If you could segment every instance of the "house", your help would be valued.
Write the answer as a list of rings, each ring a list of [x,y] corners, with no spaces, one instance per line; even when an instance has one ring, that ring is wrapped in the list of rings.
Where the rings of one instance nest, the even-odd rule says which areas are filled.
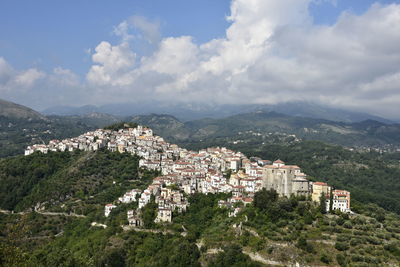
[[[136,200],[137,195],[140,195],[141,193],[141,191],[137,189],[132,189],[124,194],[123,196],[118,199],[121,203],[128,203],[135,202]]]
[[[288,197],[293,194],[294,195],[307,195],[310,193],[307,184],[307,180],[300,179],[302,175],[301,170],[298,166],[294,165],[286,165],[282,160],[275,160],[272,165],[266,165],[262,167],[263,171],[262,180],[262,186],[268,190],[272,189],[276,190],[279,195]]]
[[[106,204],[105,207],[105,217],[108,217],[110,214],[112,210],[113,209],[117,207],[116,205],[112,204]]]
[[[133,210],[128,210],[127,213],[127,217],[129,226],[138,227],[144,226],[143,225],[143,220],[141,218],[141,214],[139,208],[137,211]]]
[[[332,193],[332,202],[333,200],[332,206],[332,210],[339,210],[342,212],[350,212],[350,192],[345,190],[333,190]],[[329,200],[327,203],[327,209],[329,209],[330,199]]]
[[[155,220],[156,223],[161,222],[172,222],[172,209],[170,208],[159,208],[157,214],[157,216]]]
[[[313,182],[312,185],[312,192],[311,196],[313,201],[318,202],[320,201],[320,198],[323,193],[327,198],[330,194],[330,190],[331,190],[330,186],[326,183],[322,182]]]

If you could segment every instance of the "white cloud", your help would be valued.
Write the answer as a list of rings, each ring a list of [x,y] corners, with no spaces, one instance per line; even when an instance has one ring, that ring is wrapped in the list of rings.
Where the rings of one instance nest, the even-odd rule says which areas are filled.
[[[33,68],[34,69],[28,69],[28,70],[18,74],[15,78],[15,80],[16,86],[20,86],[22,87],[29,88],[33,86],[37,80],[38,80],[45,77],[45,73]]]
[[[114,28],[114,34],[117,36],[121,37],[124,42],[128,41],[134,38],[134,35],[133,35],[129,33],[130,29],[130,25],[129,25],[128,21],[124,20],[126,21],[121,22],[119,25]]]
[[[122,38],[124,42],[130,41],[135,38],[141,38],[151,44],[155,44],[159,42],[161,38],[160,29],[160,23],[157,21],[151,21],[145,17],[141,16],[135,15],[121,22],[118,26],[114,27],[114,34]],[[134,30],[138,32],[135,36]]]
[[[129,82],[124,78],[124,73],[134,67],[135,61],[135,54],[130,48],[128,42],[123,42],[119,45],[113,46],[110,43],[103,41],[95,48],[95,52],[92,56],[93,63],[99,63],[92,66],[90,70],[87,75],[87,80],[91,83],[97,85],[125,85]]]
[[[132,26],[138,30],[142,33],[143,38],[151,44],[155,44],[159,42],[161,38],[160,29],[160,23],[157,21],[151,21],[146,18],[147,17],[139,16],[132,16],[129,20]]]
[[[68,69],[65,69],[61,67],[57,67],[53,69],[53,73],[54,74],[50,75],[49,79],[53,84],[57,84],[57,86],[67,87],[71,87],[80,86],[80,81],[79,76],[72,71]]]
[[[307,8],[317,0],[231,0],[231,14],[226,18],[231,22],[224,37],[197,45],[190,36],[160,38],[160,24],[138,16],[130,17],[115,27],[114,33],[121,38],[120,43],[114,44],[104,41],[99,44],[92,55],[93,66],[89,70],[83,83],[70,71],[59,69],[43,80],[50,81],[57,73],[62,76],[62,88],[79,84],[78,89],[87,93],[81,95],[87,103],[125,102],[130,100],[145,99],[222,103],[274,103],[295,100],[305,100],[377,113],[386,116],[398,116],[395,111],[400,100],[400,5],[372,5],[366,13],[359,16],[345,11],[333,25],[314,25]],[[0,85],[2,89],[19,75],[0,57]],[[139,38],[155,46],[152,53],[141,57],[135,42]],[[40,75],[32,69],[27,77],[40,79]],[[334,0],[321,0],[331,2],[335,4]]]
[[[3,91],[9,90],[9,86],[8,85],[10,82],[14,75],[14,71],[13,69],[3,57],[0,57],[0,92]]]
[[[312,0],[279,0],[274,1],[252,0],[233,0],[231,4],[231,14],[226,18],[233,23],[226,31],[226,36],[200,45],[195,44],[190,36],[168,37],[161,40],[158,49],[150,56],[142,58],[135,68],[109,68],[115,64],[115,60],[99,60],[93,55],[94,62],[104,64],[93,66],[88,75],[89,80],[93,72],[99,74],[91,80],[114,86],[125,85],[119,90],[127,95],[130,91],[134,94],[143,89],[142,84],[138,83],[142,76],[150,72],[155,81],[149,90],[156,93],[155,97],[161,100],[203,101],[221,103],[272,103],[296,100],[305,100],[375,111],[370,108],[372,102],[379,106],[382,98],[364,99],[365,87],[373,81],[380,81],[389,74],[398,72],[400,68],[400,5],[373,5],[364,15],[355,15],[347,12],[343,13],[335,24],[330,26],[314,26],[308,8]],[[396,90],[387,91],[382,83],[377,82],[369,89],[377,94],[384,92],[391,95],[400,95]],[[134,24],[132,18],[118,25],[124,46],[129,26]],[[136,17],[136,27],[145,19]],[[118,58],[124,54],[129,54],[129,46],[122,54],[118,53]],[[108,43],[106,50],[108,56],[112,46]],[[96,55],[102,53],[96,48]],[[123,76],[124,83],[120,82]],[[130,61],[129,67],[133,65]]]
[[[27,90],[31,88],[36,84],[38,80],[42,79],[46,76],[44,72],[40,71],[35,68],[33,68],[23,71],[18,71],[14,70],[8,62],[4,58],[0,57],[0,91],[7,93],[15,93]]]
[[[166,74],[177,75],[182,74],[186,72],[194,71],[197,66],[198,61],[197,57],[198,51],[198,47],[192,42],[192,38],[188,36],[182,36],[184,37],[172,38],[166,38],[162,40],[159,50],[158,49],[152,57],[143,59],[142,70],[146,71],[150,70]]]

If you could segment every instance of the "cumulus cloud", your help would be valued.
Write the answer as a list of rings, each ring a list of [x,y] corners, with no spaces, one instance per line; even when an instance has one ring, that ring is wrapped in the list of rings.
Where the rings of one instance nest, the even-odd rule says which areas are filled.
[[[45,73],[35,68],[33,68],[23,71],[15,71],[12,67],[4,58],[0,57],[0,91],[4,93],[15,93],[19,91],[24,91],[27,89],[31,88],[35,85],[37,81],[45,77]]]
[[[19,71],[14,69],[4,58],[0,57],[0,98],[6,99],[32,107],[39,108],[63,104],[64,103],[86,104],[85,100],[89,99],[90,94],[87,94],[86,88],[81,82],[79,76],[74,73],[73,71],[59,67],[54,68],[52,72],[46,73],[35,68]]]
[[[364,14],[358,15],[344,11],[333,25],[315,25],[308,9],[313,0],[232,0],[230,14],[226,19],[231,23],[223,37],[199,44],[190,36],[160,37],[160,24],[138,16],[128,18],[115,27],[114,34],[121,38],[120,43],[114,44],[104,40],[96,47],[92,55],[93,64],[86,76],[86,80],[79,82],[72,72],[58,71],[67,81],[61,80],[65,88],[69,81],[75,81],[75,86],[86,92],[86,103],[100,103],[148,99],[163,101],[185,101],[222,104],[227,103],[275,103],[302,100],[313,101],[325,104],[371,112],[385,116],[397,116],[400,90],[400,5],[395,4],[387,5],[374,4]],[[10,80],[17,81],[18,74],[0,57],[0,85],[8,84]],[[134,41],[141,38],[151,45],[156,44],[151,54],[142,55],[137,52],[138,48]],[[28,81],[38,79],[50,80],[33,69],[18,78],[30,86]],[[325,0],[335,4],[334,0]],[[56,75],[56,71],[48,77]]]
[[[129,79],[126,79],[126,72],[130,70],[134,66],[135,60],[135,54],[130,48],[128,42],[123,42],[119,45],[113,46],[108,42],[103,41],[95,48],[95,52],[92,56],[93,62],[98,64],[92,66],[90,70],[87,75],[87,80],[91,83],[97,85],[125,85],[129,83]]]
[[[139,30],[142,34],[143,38],[151,44],[156,44],[161,39],[160,28],[160,23],[157,21],[151,21],[146,18],[147,17],[139,16],[132,16],[128,21],[133,27]]]
[[[377,112],[386,115],[384,109],[381,104],[392,105],[388,101],[400,96],[400,84],[396,74],[400,71],[400,5],[372,5],[365,14],[360,15],[344,12],[334,25],[326,26],[314,25],[308,10],[311,0],[279,0],[274,1],[252,0],[233,0],[231,4],[231,13],[227,18],[232,24],[227,28],[225,37],[197,45],[190,36],[168,37],[161,40],[157,49],[152,55],[141,58],[136,67],[132,67],[134,63],[126,64],[133,68],[122,68],[117,71],[102,66],[93,66],[87,77],[99,67],[100,78],[92,79],[108,85],[130,87],[120,90],[127,94],[135,94],[145,89],[140,82],[142,76],[150,73],[154,81],[151,89],[156,99],[224,103],[274,103],[301,100],[314,101],[326,104]],[[121,23],[118,27],[124,46],[129,26],[134,24],[134,18]],[[136,27],[139,23],[143,19],[136,18]],[[124,54],[129,55],[129,48],[127,46]]]

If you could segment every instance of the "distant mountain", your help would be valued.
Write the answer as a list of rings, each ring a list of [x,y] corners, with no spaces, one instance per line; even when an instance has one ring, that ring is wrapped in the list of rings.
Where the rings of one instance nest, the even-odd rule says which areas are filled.
[[[168,139],[173,142],[184,143],[196,142],[200,140],[209,140],[217,138],[239,138],[243,132],[249,131],[263,135],[270,133],[278,133],[293,134],[300,138],[307,140],[318,140],[333,144],[348,146],[371,146],[400,145],[400,124],[386,124],[378,121],[370,120],[354,123],[339,122],[321,119],[310,118],[291,116],[274,112],[259,111],[255,112],[241,114],[219,119],[213,119],[209,118],[205,119],[183,122],[180,121],[175,117],[168,115],[159,115],[155,114],[142,116],[137,116],[130,118],[131,121],[146,125],[153,128],[156,133]]]
[[[73,115],[83,115],[94,112],[110,114],[121,117],[131,116],[156,113],[157,114],[170,114],[177,117],[183,121],[205,118],[205,117],[220,118],[243,112],[255,110],[256,106],[250,104],[249,107],[233,105],[203,105],[187,103],[182,103],[168,104],[154,101],[152,102],[130,103],[122,103],[103,105],[98,107],[90,105],[79,107],[73,107],[65,106],[48,108],[43,110],[43,114],[52,115],[68,116]]]
[[[11,102],[0,99],[0,116],[9,117],[9,118],[26,119],[40,119],[45,120],[46,118],[38,112],[25,106],[24,106]]]
[[[0,99],[0,157],[19,155],[23,154],[25,147],[31,144],[47,142],[52,139],[60,139],[78,135],[90,130],[103,127],[121,121],[121,118],[112,115],[94,112],[87,112],[92,109],[88,106],[81,115],[67,116],[57,116],[53,115],[45,116],[27,107]]]
[[[191,136],[193,130],[188,127],[184,123],[180,121],[175,117],[170,115],[165,115],[152,114],[148,115],[141,115],[132,117],[126,119],[129,121],[135,122],[139,124],[151,127],[156,133],[160,133],[160,136],[168,138],[174,140],[188,140]]]
[[[44,114],[53,115],[83,115],[94,112],[110,114],[121,117],[155,113],[158,114],[169,114],[176,117],[182,121],[188,121],[206,118],[222,118],[239,114],[260,111],[276,112],[292,116],[305,117],[345,122],[358,122],[369,119],[387,123],[393,123],[390,120],[366,113],[356,112],[329,107],[307,102],[298,102],[282,103],[274,105],[256,105],[252,104],[240,105],[235,105],[231,104],[227,105],[203,104],[189,103],[174,103],[154,102],[128,103],[121,103],[98,106],[89,105],[80,107],[69,107],[65,106],[49,108],[43,111]]]
[[[329,120],[333,121],[348,122],[359,122],[367,120],[373,120],[386,123],[393,123],[393,121],[378,116],[372,115],[367,113],[357,112],[324,106],[313,103],[305,102],[292,102],[288,103],[283,103],[275,105],[268,105],[260,106],[258,110],[267,111],[272,111],[288,115],[295,116]]]
[[[43,114],[50,115],[68,116],[73,115],[84,115],[92,113],[98,113],[100,109],[97,107],[93,105],[87,105],[79,107],[65,106],[57,106],[48,108],[42,111]]]
[[[81,134],[89,130],[92,130],[119,121],[119,119],[114,116],[103,114],[92,113],[84,116],[72,116],[68,117],[52,116],[47,117],[27,107],[0,99],[0,157],[19,155],[23,154],[25,147],[31,144],[47,142],[52,139],[60,139]]]
[[[123,120],[119,117],[112,115],[103,113],[93,112],[92,113],[88,113],[84,115],[80,115],[60,116],[48,116],[48,118],[56,118],[59,120],[67,121],[73,123],[78,123],[85,124],[92,127],[101,128],[105,126],[110,125],[121,121]]]

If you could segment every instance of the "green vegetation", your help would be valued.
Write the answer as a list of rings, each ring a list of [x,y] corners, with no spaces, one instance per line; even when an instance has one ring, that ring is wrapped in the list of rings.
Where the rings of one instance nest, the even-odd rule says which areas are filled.
[[[201,266],[261,266],[263,262],[254,262],[252,258],[270,260],[285,265],[295,262],[310,265],[371,266],[395,264],[400,260],[400,217],[373,205],[359,205],[359,214],[352,216],[340,213],[328,215],[321,214],[319,205],[302,198],[277,198],[273,191],[262,190],[256,194],[254,205],[244,207],[237,217],[228,217],[226,209],[218,208],[218,200],[230,197],[224,194],[212,195],[195,194],[189,197],[191,205],[184,214],[175,214],[172,224],[147,225],[145,229],[129,230],[122,230],[120,224],[126,224],[126,210],[135,207],[136,203],[123,205],[114,210],[104,223],[108,225],[107,229],[91,226],[91,222],[100,220],[95,214],[89,214],[85,219],[65,216],[48,216],[36,213],[30,213],[23,215],[0,215],[0,253],[4,265],[37,266]],[[156,207],[151,203],[145,207],[144,212],[148,211],[152,221]],[[380,223],[377,218],[383,214],[385,218],[384,223]]]
[[[157,173],[145,170],[139,170],[138,165],[139,157],[124,153],[113,153],[106,150],[102,150],[95,152],[88,152],[76,151],[72,153],[68,152],[51,152],[47,154],[35,153],[29,156],[21,156],[0,160],[0,182],[2,186],[0,190],[0,208],[19,211],[38,206],[69,212],[75,211],[85,214],[95,210],[96,205],[103,205],[116,199],[131,188],[145,188]],[[83,200],[87,205],[81,205],[81,201],[75,200]]]
[[[208,118],[184,122],[180,122],[174,116],[153,114],[149,115],[136,116],[131,119],[134,122],[151,127],[158,135],[162,136],[171,142],[179,144],[205,146],[206,142],[220,143],[223,145],[238,140],[247,144],[251,140],[255,141],[259,144],[272,142],[271,138],[290,143],[292,142],[290,135],[295,135],[299,138],[306,140],[318,140],[328,143],[354,147],[365,146],[374,146],[378,147],[389,146],[400,146],[400,141],[399,137],[400,131],[400,125],[396,124],[386,124],[371,120],[355,123],[347,123],[318,119],[290,116],[272,112],[259,111],[250,113],[240,114],[219,119],[212,119]]]
[[[259,266],[273,260],[274,264],[288,265],[296,262],[312,266],[376,266],[397,265],[400,259],[400,200],[398,179],[400,175],[399,154],[358,153],[318,142],[296,142],[277,145],[261,145],[258,141],[228,145],[232,149],[241,151],[250,156],[256,156],[272,160],[279,158],[290,164],[297,164],[314,180],[325,181],[338,188],[351,190],[353,215],[339,213],[325,214],[324,203],[315,203],[304,197],[279,198],[275,191],[262,190],[256,193],[253,204],[242,208],[237,217],[229,217],[227,208],[218,208],[218,200],[229,198],[230,194],[196,194],[187,196],[190,203],[187,211],[181,214],[174,212],[172,224],[154,224],[157,206],[154,199],[142,209],[143,228],[134,230],[120,227],[127,224],[126,211],[137,208],[137,203],[121,204],[113,210],[108,218],[104,217],[104,204],[113,202],[131,188],[145,189],[159,173],[138,168],[139,157],[124,153],[114,153],[107,150],[92,152],[35,153],[31,155],[0,159],[0,208],[14,210],[15,214],[0,214],[0,265],[5,266],[223,266]],[[204,143],[205,147],[217,144],[212,140]],[[108,225],[105,229],[101,226],[92,226],[93,222]],[[38,212],[32,211],[35,206]]]
[[[328,145],[318,142],[309,141],[287,146],[279,145],[272,145],[260,147],[254,147],[243,148],[239,150],[249,155],[259,156],[265,159],[275,159],[279,158],[289,164],[295,164],[301,167],[303,171],[311,177],[311,179],[326,182],[340,189],[345,189],[351,192],[354,206],[358,203],[375,203],[386,209],[400,214],[400,165],[398,160],[390,158],[390,154],[382,155],[373,152],[369,153],[359,153],[349,151],[341,147]]]
[[[107,130],[112,130],[116,131],[120,129],[135,128],[139,125],[137,123],[127,122],[118,122],[107,126],[103,128]]]
[[[231,245],[223,248],[223,251],[218,253],[215,257],[210,260],[209,265],[210,266],[224,267],[227,266],[238,266],[236,267],[243,266],[254,267],[261,266],[261,264],[260,263],[252,262],[249,256],[243,254],[242,249],[239,245]]]
[[[28,145],[46,143],[53,139],[62,139],[73,136],[77,136],[87,131],[95,129],[93,125],[91,126],[79,120],[74,120],[61,117],[52,116],[47,119],[35,119],[13,118],[0,116],[0,158],[10,156],[23,155],[25,149]]]
[[[225,146],[236,151],[241,151],[249,157],[255,156],[271,160],[280,159],[286,162],[286,164],[294,164],[300,166],[303,171],[308,175],[310,180],[327,182],[337,188],[347,190],[351,192],[352,202],[352,206],[356,208],[358,203],[374,203],[382,207],[387,210],[400,214],[400,172],[399,153],[389,153],[381,154],[376,152],[362,153],[348,150],[342,147],[330,145],[316,141],[305,141],[301,142],[288,144],[269,144],[261,145],[257,142],[251,143],[225,144]],[[211,141],[206,141],[200,146],[196,144],[185,147],[189,149],[197,149],[220,145],[223,143]]]

